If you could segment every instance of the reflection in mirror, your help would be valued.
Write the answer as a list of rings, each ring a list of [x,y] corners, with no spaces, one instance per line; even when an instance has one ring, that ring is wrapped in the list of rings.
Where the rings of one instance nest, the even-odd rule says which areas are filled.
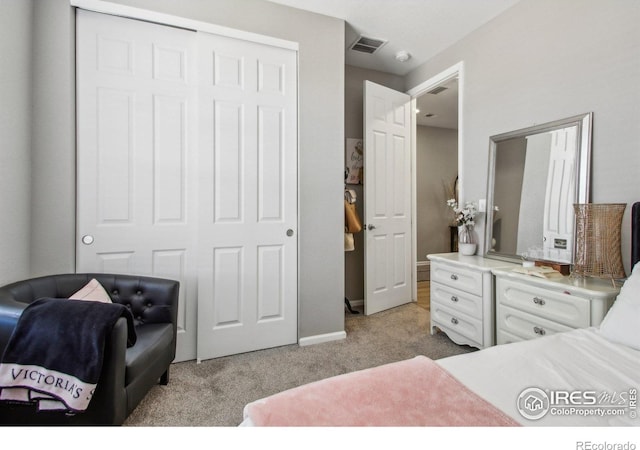
[[[490,258],[520,261],[523,257],[571,264],[573,257],[575,216],[573,209],[573,203],[587,203],[589,199],[589,176],[591,153],[591,131],[592,113],[581,115],[491,137],[490,144],[485,255]]]

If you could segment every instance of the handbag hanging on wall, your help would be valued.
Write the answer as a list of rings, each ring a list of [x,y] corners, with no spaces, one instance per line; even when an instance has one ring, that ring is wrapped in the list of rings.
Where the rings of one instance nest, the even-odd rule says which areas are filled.
[[[353,233],[348,233],[350,232],[345,231],[344,236],[344,250],[347,251],[353,251],[355,250],[355,246],[354,237]],[[346,226],[345,229],[346,231]]]
[[[362,229],[362,224],[359,217],[357,212],[355,203],[350,203],[346,200],[344,200],[345,210],[345,225],[349,233],[359,233]]]

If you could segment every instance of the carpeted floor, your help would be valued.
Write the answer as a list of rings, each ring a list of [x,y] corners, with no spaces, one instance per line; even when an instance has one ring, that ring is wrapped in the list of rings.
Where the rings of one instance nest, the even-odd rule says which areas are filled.
[[[456,345],[440,332],[432,337],[429,333],[429,311],[412,303],[370,316],[346,314],[345,325],[347,339],[303,347],[292,345],[204,361],[200,365],[193,361],[174,364],[171,369],[170,382],[167,386],[155,386],[124,423],[128,426],[237,426],[242,420],[242,408],[249,402],[280,391],[331,376],[423,355],[436,359],[475,350],[469,347]]]

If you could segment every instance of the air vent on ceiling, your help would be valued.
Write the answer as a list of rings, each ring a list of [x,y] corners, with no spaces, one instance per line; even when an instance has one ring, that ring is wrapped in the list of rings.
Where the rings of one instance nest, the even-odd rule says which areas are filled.
[[[443,86],[439,86],[427,92],[429,94],[435,95],[440,93],[448,89],[447,87]]]
[[[356,51],[365,53],[372,54],[376,51],[386,43],[386,41],[379,39],[372,38],[361,36],[351,45],[350,49]]]

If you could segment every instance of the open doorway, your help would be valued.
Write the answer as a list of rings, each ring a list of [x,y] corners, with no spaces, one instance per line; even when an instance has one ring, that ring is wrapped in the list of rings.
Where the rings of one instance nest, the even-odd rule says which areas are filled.
[[[452,212],[446,203],[448,199],[458,197],[460,176],[459,169],[459,158],[461,127],[460,107],[461,101],[461,79],[462,63],[429,80],[409,92],[413,99],[415,131],[413,140],[415,144],[414,168],[415,172],[415,207],[414,244],[416,271],[416,278],[414,296],[419,306],[429,309],[430,287],[430,263],[426,255],[456,251],[457,229],[452,225],[453,217]]]

